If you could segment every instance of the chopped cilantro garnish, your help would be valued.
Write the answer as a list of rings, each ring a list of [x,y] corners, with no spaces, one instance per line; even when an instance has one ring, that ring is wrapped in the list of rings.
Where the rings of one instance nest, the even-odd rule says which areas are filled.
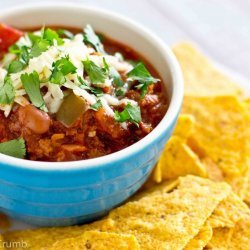
[[[121,88],[118,88],[115,92],[116,96],[121,97],[125,95],[125,91]]]
[[[153,83],[158,81],[158,79],[153,78],[142,62],[139,62],[132,70],[127,73],[127,75],[131,80],[135,80],[145,82],[149,82]]]
[[[50,79],[51,82],[57,84],[61,84],[65,83],[66,79],[65,76],[71,73],[72,74],[76,73],[76,69],[77,69],[69,59],[69,55],[65,57],[60,59],[55,62],[54,62],[52,66],[54,67]]]
[[[84,42],[87,44],[89,44],[94,47],[96,51],[101,53],[105,53],[99,37],[96,35],[94,31],[90,25],[87,25],[85,29],[84,30],[85,34],[84,35]]]
[[[56,68],[54,68],[50,77],[50,82],[52,83],[61,85],[65,83],[66,81],[66,79],[63,73]]]
[[[18,158],[24,158],[26,154],[25,142],[23,138],[18,138],[20,139],[11,140],[6,142],[0,143],[0,153],[11,156]]]
[[[139,84],[135,87],[141,91],[141,94],[140,95],[142,99],[148,92],[148,87],[153,83],[148,82],[144,82]]]
[[[120,87],[124,85],[124,84],[120,75],[117,70],[113,67],[109,67],[109,66],[106,61],[105,57],[103,57],[103,64],[104,68],[103,68],[106,73],[110,75],[109,76],[113,79],[114,84],[116,87]]]
[[[104,82],[106,78],[106,74],[103,69],[96,64],[92,61],[91,61],[87,58],[84,62],[83,60],[84,69],[87,73],[90,78],[91,82],[94,84],[102,83]]]
[[[41,30],[41,36],[36,35],[32,33],[31,32],[27,33],[29,38],[31,42],[31,47],[23,46],[20,48],[15,44],[10,47],[9,50],[10,53],[13,53],[19,56],[19,59],[13,62],[9,65],[8,73],[10,74],[19,72],[24,69],[25,66],[28,65],[30,59],[39,56],[48,49],[50,45],[53,45],[54,41],[55,40],[56,40],[58,45],[62,45],[63,41],[59,36],[56,31],[53,30],[48,28],[47,29],[43,28]]]
[[[91,105],[90,108],[91,109],[95,111],[98,111],[102,106],[101,100],[98,100],[95,104]]]
[[[8,68],[8,74],[17,73],[24,69],[24,67],[28,64],[29,60],[29,56],[28,47],[26,46],[22,46],[19,50],[18,54],[19,56],[19,60],[12,61],[9,65]]]
[[[136,87],[141,90],[141,97],[144,97],[146,94],[148,90],[148,86],[159,81],[159,80],[151,76],[151,75],[142,62],[140,62],[130,71],[127,73],[128,79],[129,80],[136,81],[140,82],[139,83]]]
[[[45,105],[44,100],[41,93],[40,88],[40,82],[38,73],[35,70],[33,73],[29,74],[26,73],[21,75],[21,80],[25,90],[29,97],[33,105],[39,108],[43,109]]]
[[[28,48],[27,46],[22,46],[21,49],[20,57],[20,61],[26,65],[29,63],[30,57],[29,53]]]
[[[103,64],[105,72],[109,72],[109,66],[106,61],[105,57],[103,57]]]
[[[41,37],[37,35],[33,34],[35,33],[29,32],[27,33],[32,45],[34,45],[34,43],[41,39]]]
[[[14,61],[10,63],[8,69],[8,74],[16,73],[21,71],[24,67],[24,64],[20,61]]]
[[[54,40],[56,40],[58,45],[62,45],[64,42],[62,38],[60,38],[57,32],[49,28],[48,28],[44,30],[43,35],[43,39],[47,40],[50,44],[50,45],[54,45]]]
[[[74,36],[74,34],[69,31],[65,29],[58,29],[57,32],[59,35],[60,36],[62,37],[63,36],[67,38],[72,39]]]
[[[132,104],[128,103],[125,107],[123,111],[121,112],[115,111],[115,120],[119,122],[123,122],[128,121],[133,123],[138,126],[141,120],[141,116],[140,107],[138,106],[133,106]]]
[[[13,54],[20,54],[20,51],[21,53],[19,46],[18,48],[17,44],[13,44],[13,45],[9,47],[8,51]]]
[[[38,57],[39,56],[48,49],[49,45],[50,45],[49,41],[45,40],[41,40],[43,39],[39,40],[35,41],[35,42],[30,51],[30,58]]]
[[[72,73],[76,73],[76,69],[77,69],[69,59],[69,56],[67,56],[65,57],[60,59],[53,64],[53,66],[63,73],[63,75],[66,75]]]
[[[103,92],[101,88],[96,87],[92,87],[88,86],[80,76],[77,77],[81,85],[80,84],[80,88],[87,90],[88,90],[93,94],[98,97],[102,96],[103,94]]]
[[[15,95],[15,90],[12,84],[11,78],[8,76],[6,76],[3,84],[0,88],[0,104],[11,104],[13,102]]]
[[[114,84],[116,87],[120,87],[124,85],[124,84],[120,75],[117,70],[113,67],[111,67],[109,71],[110,76],[113,80]]]

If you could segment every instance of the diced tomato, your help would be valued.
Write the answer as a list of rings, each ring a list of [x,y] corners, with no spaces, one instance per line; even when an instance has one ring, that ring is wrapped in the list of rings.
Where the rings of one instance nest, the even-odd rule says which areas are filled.
[[[1,53],[2,52],[7,51],[8,48],[12,45],[19,40],[20,37],[24,35],[25,34],[21,31],[0,23],[0,55]]]

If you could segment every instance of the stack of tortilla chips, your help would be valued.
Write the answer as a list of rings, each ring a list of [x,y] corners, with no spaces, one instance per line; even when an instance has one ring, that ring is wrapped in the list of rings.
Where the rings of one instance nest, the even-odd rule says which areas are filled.
[[[109,250],[125,250],[144,249],[161,250],[169,249],[174,250],[183,249],[188,250],[197,249],[250,249],[250,187],[250,99],[245,98],[242,90],[237,85],[213,68],[206,58],[189,44],[181,44],[173,49],[183,69],[185,84],[185,95],[183,109],[173,135],[168,142],[162,155],[150,178],[141,192],[137,193],[131,200],[124,205],[113,210],[103,219],[87,225],[61,228],[47,228],[14,232],[7,232],[0,237],[0,250],[3,241],[10,247],[12,243],[22,241],[28,244],[23,249],[46,250],[76,249]],[[22,249],[15,247],[7,249]]]
[[[171,179],[188,174],[192,174],[211,179],[215,181],[225,181],[231,185],[234,192],[240,196],[246,203],[250,204],[250,128],[250,99],[246,98],[242,90],[235,84],[213,68],[206,59],[188,44],[181,44],[173,49],[182,67],[185,83],[185,94],[182,114],[179,118],[175,134],[167,144],[152,177],[153,181],[158,182]]]

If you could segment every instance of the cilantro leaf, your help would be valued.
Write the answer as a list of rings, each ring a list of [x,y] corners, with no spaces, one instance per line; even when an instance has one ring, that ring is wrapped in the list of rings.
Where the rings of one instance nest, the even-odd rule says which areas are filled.
[[[33,73],[29,74],[26,73],[21,75],[21,80],[25,90],[31,101],[33,105],[39,108],[41,108],[45,106],[45,103],[40,90],[40,82],[38,73],[35,70]]]
[[[124,85],[124,84],[120,75],[117,70],[113,67],[111,67],[109,71],[110,77],[113,78],[114,85],[117,87],[120,87]]]
[[[142,62],[139,62],[139,63],[135,65],[133,69],[127,73],[127,77],[128,76],[130,80],[135,80],[145,82],[149,82],[153,83],[158,81],[158,79],[153,78],[145,66]]]
[[[18,61],[14,61],[10,63],[8,69],[8,74],[16,73],[21,71],[24,67],[24,64],[22,62]]]
[[[24,158],[26,154],[25,142],[23,138],[18,138],[20,139],[11,140],[6,142],[0,143],[0,153],[11,156],[18,158]]]
[[[29,32],[27,33],[32,45],[34,45],[36,41],[37,42],[39,40],[41,40],[41,37],[37,35],[33,34],[35,33]]]
[[[16,60],[10,63],[8,67],[8,74],[17,73],[24,69],[24,68],[29,62],[29,56],[28,47],[26,46],[22,46],[19,50],[18,55],[19,53],[19,59],[21,60]]]
[[[29,63],[30,57],[29,53],[28,48],[27,46],[22,46],[21,49],[20,57],[20,61],[26,65]]]
[[[50,80],[51,83],[62,85],[63,84],[66,82],[66,79],[63,73],[56,68],[54,68],[51,75],[49,80]]]
[[[141,91],[140,96],[142,99],[148,92],[148,87],[153,83],[147,82],[143,82],[145,83],[141,83],[136,86],[136,88],[140,90]]]
[[[58,45],[62,45],[64,42],[62,38],[60,38],[57,32],[49,28],[48,28],[44,30],[43,35],[43,39],[47,40],[51,46],[52,45],[54,44],[54,40],[56,40]]]
[[[65,29],[58,29],[57,32],[59,35],[59,36],[63,36],[67,38],[72,39],[74,36],[74,34],[69,31]]]
[[[140,107],[138,106],[134,106],[130,103],[128,103],[125,107],[123,111],[121,112],[115,111],[115,120],[119,122],[123,122],[128,121],[133,123],[138,126],[138,125],[141,121],[141,114]]]
[[[53,66],[63,73],[63,75],[66,75],[70,73],[75,73],[77,68],[74,66],[72,62],[70,62],[69,57],[70,56],[66,56],[66,57],[60,59],[54,63],[53,62]]]
[[[13,54],[18,54],[16,55],[20,54],[20,51],[21,53],[19,46],[18,48],[17,44],[14,44],[8,48],[8,51]]]
[[[15,90],[12,84],[11,78],[8,76],[6,76],[4,80],[4,82],[3,86],[0,87],[0,104],[11,104],[13,102],[15,95]]]
[[[84,69],[87,73],[90,78],[91,82],[94,84],[102,83],[104,82],[106,78],[106,74],[101,67],[100,67],[92,61],[91,61],[87,58],[84,62],[83,60]]]
[[[50,44],[49,41],[40,39],[40,40],[35,41],[35,42],[30,51],[30,58],[32,58],[40,56],[43,52],[47,51],[48,48]]]
[[[91,105],[90,108],[91,109],[95,111],[98,111],[102,106],[101,100],[98,100],[95,104]]]
[[[87,25],[85,29],[84,30],[85,34],[84,35],[84,42],[87,44],[91,44],[89,45],[93,46],[96,51],[101,53],[105,53],[104,48],[103,50],[103,45],[102,45],[100,40],[98,36],[96,35],[94,31],[90,25]]]
[[[128,80],[136,81],[140,82],[139,83],[136,87],[141,90],[141,97],[144,97],[148,90],[148,86],[159,81],[159,79],[157,79],[151,76],[150,72],[146,69],[145,65],[141,62],[139,62],[139,63],[135,65],[133,69],[127,73]]]
[[[125,92],[122,88],[118,88],[115,92],[115,93],[117,97],[121,97],[125,96]]]
[[[80,76],[77,76],[78,80],[79,81],[81,85],[80,84],[80,88],[87,90],[88,90],[93,94],[98,97],[102,96],[103,94],[103,92],[101,88],[96,87],[92,87],[88,86]]]
[[[105,72],[109,72],[110,69],[109,66],[106,61],[105,57],[103,57],[103,64]]]
[[[52,66],[54,67],[52,73],[51,78],[50,76],[50,81],[55,84],[62,84],[66,82],[66,80],[65,76],[71,73],[71,74],[76,73],[76,69],[77,69],[69,59],[69,57],[67,56],[65,57],[60,59],[55,62],[54,62]]]

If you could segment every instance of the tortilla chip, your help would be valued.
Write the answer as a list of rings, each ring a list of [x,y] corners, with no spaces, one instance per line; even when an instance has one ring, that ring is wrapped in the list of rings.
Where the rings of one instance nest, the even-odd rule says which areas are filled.
[[[215,181],[224,181],[228,183],[233,189],[235,193],[236,193],[243,199],[245,198],[247,186],[248,178],[246,174],[244,173],[238,176],[224,176],[223,172],[222,171],[218,166],[218,165],[213,162],[210,158],[206,157],[203,159],[201,159],[202,164],[206,167],[206,170],[208,174],[208,178]]]
[[[211,239],[208,243],[205,249],[211,249],[222,250],[226,250],[230,249],[228,247],[231,235],[231,233],[230,228],[217,228],[213,229],[213,235]]]
[[[189,135],[192,133],[194,126],[195,121],[193,116],[184,114],[179,116],[176,127],[173,134],[179,138],[178,141],[183,141],[183,143],[185,143]],[[164,180],[169,179],[162,176],[162,171],[165,171],[163,170],[161,165],[157,164],[154,169],[151,175],[146,184],[147,188],[153,187],[152,186],[156,183],[160,183]],[[199,173],[196,175],[204,176],[204,167],[202,170],[202,166],[198,166],[199,169],[197,170],[192,171],[188,171],[189,174],[194,174]],[[185,170],[184,173],[180,170],[181,174],[176,174],[172,176],[170,176],[170,180],[178,177],[181,175],[185,175]],[[190,156],[190,150],[188,149],[183,149],[185,152],[188,151],[186,154],[188,154],[188,159],[189,157],[193,158],[193,155],[191,151],[192,156]],[[163,154],[167,155],[168,153],[169,147],[166,145],[165,149],[163,153]],[[170,137],[170,142],[167,143],[171,145],[173,139],[171,138]],[[191,163],[195,160],[191,158]],[[196,166],[196,162],[195,161],[195,166]],[[184,146],[184,148],[186,147],[188,146]],[[165,161],[163,158],[163,162]]]
[[[155,184],[152,186],[148,187],[147,184],[143,187],[145,188],[143,189],[130,198],[130,201],[137,201],[142,198],[146,197],[145,196],[149,197],[147,196],[158,194],[168,193],[172,191],[178,186],[179,182],[178,178],[177,180],[173,180],[165,181],[160,184]]]
[[[8,248],[12,250],[30,249],[35,250],[45,249],[52,246],[56,241],[65,240],[63,239],[80,236],[84,231],[82,227],[76,226],[74,227],[61,227],[43,228],[32,230],[27,230],[17,231],[7,232],[3,234],[4,239],[8,244],[8,245],[12,242],[19,242],[23,241],[27,243],[27,247],[23,248]]]
[[[0,235],[0,250],[4,250],[5,249],[4,244],[4,239],[2,235]]]
[[[247,145],[248,149],[248,162],[249,168],[246,179],[245,197],[244,198],[245,202],[250,206],[250,98],[246,100],[245,101],[244,103],[248,113],[248,127],[246,132],[246,136],[248,143]]]
[[[238,176],[242,174],[244,175],[248,168],[246,155],[247,147],[247,139],[245,138],[244,131],[246,131],[247,124],[245,120],[246,114],[246,110],[236,97],[230,96],[223,96],[221,97],[216,97],[212,98],[204,97],[186,97],[183,107],[183,113],[188,113],[194,115],[196,121],[195,124],[195,130],[192,136],[194,141],[196,141],[196,147],[201,148],[210,159],[217,164],[223,173],[224,176]],[[195,151],[191,144],[191,148]]]
[[[162,171],[160,167],[158,167],[158,163],[157,163],[154,168],[149,178],[145,184],[146,189],[147,188],[150,188],[154,186],[155,184],[163,182],[162,181]]]
[[[191,44],[187,43],[181,43],[174,47],[173,50],[181,66],[184,78],[185,88],[185,96],[205,96],[234,95],[238,95],[242,93],[241,89],[238,85],[215,69],[206,57],[205,57],[195,48]]]
[[[102,226],[101,230],[106,231],[120,233],[127,233],[135,235],[142,249],[181,249],[186,246],[189,241],[195,236],[221,200],[222,200],[228,195],[230,188],[227,184],[221,183],[215,183],[208,180],[192,176],[189,176],[180,178],[180,184],[177,189],[170,193],[157,194],[142,198],[138,201],[128,203],[123,206],[112,211]]]
[[[234,228],[220,228],[214,229],[213,234],[213,236],[211,240],[208,244],[206,248],[209,249],[221,249],[225,250],[229,249],[236,250],[244,250],[249,249],[250,243],[250,219],[237,222]]]
[[[73,249],[78,250],[76,249],[87,250],[91,249],[96,250],[94,249],[103,250],[138,250],[140,249],[138,243],[136,239],[133,235],[120,234],[103,232],[95,231],[85,231],[81,236],[73,238],[69,238],[64,240],[58,241],[50,248],[48,249],[53,250],[63,250],[61,249],[69,250]]]
[[[247,190],[248,182],[248,174],[247,174],[249,170],[247,171],[245,171],[245,172],[238,176],[226,176],[224,180],[230,185],[235,193],[243,200],[245,200]]]
[[[202,250],[208,243],[211,239],[213,234],[213,231],[211,226],[207,224],[205,224],[200,230],[198,234],[192,239],[190,240],[188,244],[184,249],[185,250]]]
[[[217,207],[214,211],[213,213],[208,220],[209,224],[210,225],[214,228],[222,227],[226,227],[231,228],[229,227],[234,227],[236,223],[242,219],[246,219],[250,218],[250,211],[246,204],[235,194],[231,192],[226,199],[223,200]]]
[[[195,124],[195,120],[193,116],[192,115],[182,114],[181,114],[178,119],[173,135],[179,136],[180,138],[187,139],[193,131]]]
[[[203,177],[207,176],[205,167],[203,165],[200,161],[198,157],[183,141],[180,137],[176,136],[172,136],[167,143],[163,152],[160,158],[156,167],[156,172],[161,172],[161,178],[156,179],[158,182],[163,180],[174,179],[180,176],[184,176],[188,174],[191,174]]]
[[[233,249],[240,249],[244,250],[249,249],[250,245],[250,219],[246,220],[243,220],[239,221],[233,229],[231,229],[231,235],[230,240],[228,246],[228,248]]]
[[[249,169],[247,176],[247,182],[246,187],[244,200],[249,206],[250,208],[250,166]]]
[[[205,167],[207,172],[208,178],[214,181],[223,181],[224,179],[223,172],[221,170],[210,158],[206,157],[202,159],[201,160],[202,163]]]

